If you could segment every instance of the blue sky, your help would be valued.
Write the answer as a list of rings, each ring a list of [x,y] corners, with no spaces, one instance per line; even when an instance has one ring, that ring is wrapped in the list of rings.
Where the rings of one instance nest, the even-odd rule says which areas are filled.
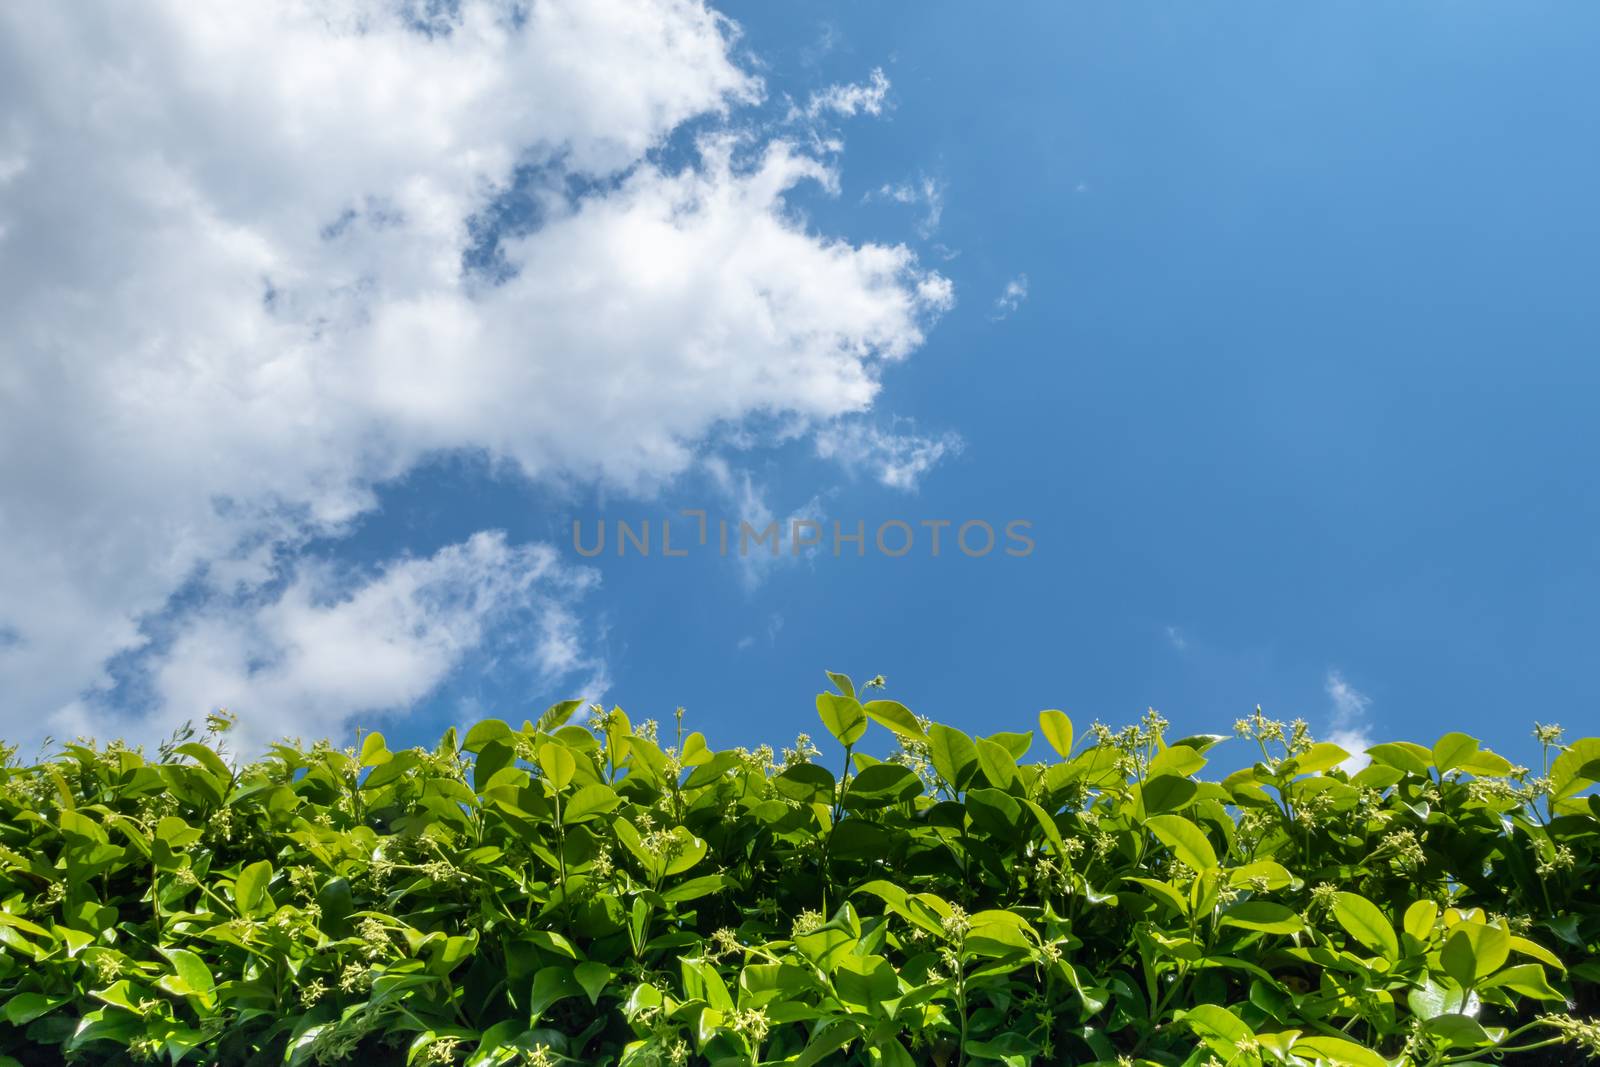
[[[1224,9],[1130,4],[725,4],[741,33],[722,32],[729,69],[760,78],[764,91],[719,108],[712,94],[605,163],[606,138],[585,141],[462,211],[504,233],[530,286],[568,270],[532,200],[560,187],[568,211],[615,195],[641,167],[706,168],[698,137],[733,132],[748,160],[778,140],[820,159],[834,187],[797,179],[771,211],[816,248],[902,247],[916,265],[900,286],[938,276],[953,293],[883,327],[906,351],[872,364],[873,396],[792,410],[758,390],[722,406],[721,383],[776,352],[733,346],[722,374],[661,380],[637,412],[707,405],[687,430],[662,417],[685,454],[672,461],[626,459],[633,430],[569,406],[527,414],[557,428],[534,448],[516,429],[461,430],[496,394],[468,402],[450,432],[382,410],[351,436],[312,437],[343,457],[377,439],[405,442],[356,470],[252,488],[274,518],[217,533],[158,586],[103,605],[132,625],[73,695],[67,722],[165,722],[216,684],[249,717],[250,680],[310,634],[279,608],[310,568],[332,574],[304,603],[334,605],[377,577],[496,529],[510,546],[548,546],[558,590],[472,601],[408,684],[348,692],[308,665],[271,692],[325,709],[306,728],[376,722],[408,742],[480,713],[515,719],[598,683],[635,718],[669,718],[675,704],[720,744],[784,742],[798,730],[820,733],[811,700],[827,669],[888,677],[890,694],[920,712],[974,731],[1029,727],[1041,707],[1116,723],[1155,705],[1183,732],[1222,731],[1250,708],[1377,740],[1465,729],[1528,761],[1534,719],[1594,729],[1592,644],[1599,629],[1595,405],[1600,324],[1592,309],[1600,155],[1591,41],[1600,17],[1590,6],[1235,4]],[[1032,555],[809,557],[756,568],[700,551],[680,560],[577,556],[569,524],[664,519],[694,506],[737,521],[752,509],[874,526],[887,519],[1029,520]],[[548,373],[599,376],[587,398],[603,408],[641,366],[587,352],[578,328]],[[739,228],[687,251],[633,237],[619,251],[698,278],[743,240]],[[221,625],[244,667],[196,671]],[[928,461],[915,478],[886,475],[885,441]],[[426,371],[380,353],[376,393]],[[0,610],[17,664],[29,646],[25,612]],[[251,576],[223,589],[214,575],[251,560],[244,543],[266,547]],[[16,483],[0,499],[17,515],[44,490]],[[436,339],[439,359],[490,332]],[[608,332],[618,297],[583,320]],[[272,362],[262,355],[223,372],[248,377]],[[303,487],[339,483],[341,506]],[[784,258],[751,252],[744,271]],[[481,591],[472,568],[447,576]]]

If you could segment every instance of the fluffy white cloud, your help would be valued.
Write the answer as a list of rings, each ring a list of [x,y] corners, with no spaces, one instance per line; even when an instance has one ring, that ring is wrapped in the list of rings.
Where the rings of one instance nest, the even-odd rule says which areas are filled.
[[[1352,774],[1367,766],[1371,761],[1364,751],[1375,743],[1370,735],[1371,726],[1369,714],[1370,698],[1349,684],[1338,670],[1329,670],[1325,680],[1325,690],[1332,704],[1329,741],[1353,754],[1339,766]]]
[[[354,580],[327,564],[307,563],[297,567],[282,589],[264,601],[214,602],[186,616],[148,680],[160,709],[153,719],[133,723],[91,703],[74,705],[56,716],[58,727],[73,734],[165,733],[187,721],[199,721],[220,704],[240,714],[240,733],[233,740],[241,750],[254,750],[282,736],[317,737],[347,718],[406,707],[425,697],[479,645],[488,629],[512,617],[533,617],[537,639],[519,654],[543,677],[563,677],[598,666],[583,657],[566,600],[579,595],[595,580],[592,573],[564,567],[550,546],[509,546],[501,534],[485,532],[427,558],[395,560],[372,577]]]
[[[698,441],[717,427],[778,413],[811,425],[871,407],[881,364],[913,351],[930,316],[949,304],[949,285],[899,246],[855,245],[808,231],[785,207],[785,194],[801,181],[833,182],[826,163],[785,142],[738,134],[731,119],[676,168],[653,161],[652,151],[689,118],[729,115],[760,97],[761,84],[730,57],[734,28],[696,0],[464,0],[450,16],[401,0],[283,0],[217,5],[17,0],[0,8],[0,404],[0,687],[8,693],[0,733],[27,733],[56,713],[64,726],[108,683],[107,662],[145,647],[144,622],[183,603],[185,635],[203,623],[227,637],[207,658],[203,638],[179,638],[151,665],[159,718],[238,677],[238,649],[287,641],[316,614],[292,598],[303,576],[250,619],[213,614],[289,571],[293,552],[310,537],[336,534],[373,506],[375,489],[437,451],[478,449],[538,477],[595,479],[642,491],[693,464]],[[415,675],[341,682],[307,658],[249,680],[318,714],[405,704],[477,630],[440,608]],[[463,269],[489,218],[513,189],[532,223],[498,240],[495,277]],[[545,623],[570,639],[540,642],[549,669],[584,661],[561,607]],[[473,584],[469,573],[445,566],[439,581]]]

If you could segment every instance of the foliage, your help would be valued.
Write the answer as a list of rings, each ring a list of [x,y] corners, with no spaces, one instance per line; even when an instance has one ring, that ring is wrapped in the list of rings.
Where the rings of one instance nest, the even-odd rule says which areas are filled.
[[[427,749],[391,750],[378,732],[349,749],[283,743],[242,767],[220,756],[226,720],[215,716],[201,741],[182,734],[150,759],[121,744],[74,743],[35,767],[6,760],[0,795],[0,1063],[447,1064],[1037,1064],[1446,1064],[1595,1054],[1600,912],[1599,738],[1562,745],[1556,728],[1539,727],[1547,759],[1537,775],[1452,732],[1434,744],[1380,743],[1357,774],[1341,769],[1351,754],[1256,713],[1235,728],[1254,763],[1217,781],[1199,777],[1223,737],[1169,738],[1157,713],[1119,732],[1044,711],[1035,732],[970,737],[833,676],[816,709],[842,753],[826,760],[805,736],[784,752],[713,749],[678,716],[670,746],[616,708],[573,726],[579,702],[562,703],[521,728],[490,719]],[[872,724],[890,731],[899,749],[883,761],[860,748]]]

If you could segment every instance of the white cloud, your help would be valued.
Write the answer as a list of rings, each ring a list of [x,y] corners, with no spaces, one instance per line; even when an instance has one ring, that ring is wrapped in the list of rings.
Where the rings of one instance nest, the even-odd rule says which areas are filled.
[[[1165,628],[1166,637],[1173,648],[1180,652],[1187,650],[1189,641],[1179,627],[1170,625]]]
[[[994,302],[992,318],[996,320],[1004,319],[1017,310],[1029,295],[1029,282],[1026,274],[1020,274],[1009,281]]]
[[[728,524],[729,552],[737,561],[743,586],[748,592],[759,587],[776,568],[792,565],[809,556],[814,548],[797,553],[793,549],[796,522],[820,523],[824,517],[820,497],[813,496],[804,504],[779,520],[768,502],[765,489],[756,482],[749,471],[734,468],[722,456],[708,456],[703,464],[712,482],[730,506],[731,512],[725,520]],[[758,541],[757,537],[768,531],[773,522],[777,523],[777,553],[772,552],[772,540]],[[752,532],[743,531],[746,523]]]
[[[148,680],[160,711],[151,721],[130,722],[116,710],[94,701],[79,702],[57,717],[57,727],[70,733],[123,734],[130,728],[165,733],[187,720],[198,721],[220,704],[239,714],[241,734],[232,740],[241,751],[258,751],[266,742],[285,736],[323,737],[354,716],[406,708],[430,694],[483,639],[487,629],[512,615],[537,615],[539,638],[526,654],[543,678],[564,677],[593,666],[581,653],[574,618],[565,606],[596,580],[589,572],[563,567],[554,549],[540,545],[512,547],[499,533],[481,533],[428,558],[395,560],[370,579],[354,581],[326,564],[302,563],[277,593],[266,599],[213,603],[185,618]]]
[[[1371,725],[1369,714],[1370,698],[1349,684],[1338,670],[1329,670],[1325,680],[1325,690],[1332,704],[1329,740],[1352,754],[1339,766],[1352,774],[1371,763],[1364,751],[1375,743],[1370,735]]]
[[[909,206],[921,206],[922,214],[915,227],[919,236],[929,238],[938,230],[942,217],[944,202],[944,183],[925,175],[913,181],[883,184],[876,192],[866,194],[865,200],[886,200]]]
[[[880,67],[871,72],[868,83],[836,84],[811,94],[803,114],[814,120],[825,113],[832,113],[845,117],[852,117],[859,113],[876,116],[882,113],[890,86],[890,82]],[[799,108],[791,109],[790,119],[797,118],[801,113]]]
[[[425,34],[390,0],[283,0],[217,5],[20,0],[0,7],[0,455],[0,634],[1,734],[26,732],[110,680],[105,664],[147,647],[146,621],[182,609],[197,618],[272,578],[310,537],[336,535],[374,506],[377,488],[439,451],[475,449],[537,477],[592,480],[644,492],[690,467],[712,429],[775,413],[811,426],[872,407],[882,364],[910,354],[950,291],[902,246],[854,245],[807,231],[784,204],[797,182],[835,183],[829,167],[793,144],[711,134],[684,170],[649,163],[645,154],[689,118],[726,115],[760,97],[761,83],[729,58],[734,29],[697,0],[469,0]],[[490,207],[513,186],[523,190],[539,225],[499,242],[503,285],[462,270]],[[161,690],[157,718],[201,694],[174,682]],[[156,674],[203,650],[178,641],[151,668]],[[372,683],[371,693],[399,701],[415,686]],[[340,705],[378,706],[347,686],[336,688]],[[551,667],[583,660],[576,646],[549,653]],[[564,192],[569,177],[596,190],[575,200]],[[240,635],[268,624],[235,620]]]
[[[820,430],[815,435],[816,452],[821,458],[833,460],[852,471],[864,470],[886,487],[914,492],[923,476],[945,457],[959,454],[965,444],[956,433],[928,436],[910,432],[902,433],[859,419],[844,419]]]

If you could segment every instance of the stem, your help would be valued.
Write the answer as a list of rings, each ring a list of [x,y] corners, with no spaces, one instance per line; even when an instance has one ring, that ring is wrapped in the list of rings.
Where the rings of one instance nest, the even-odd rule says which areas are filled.
[[[555,832],[563,914],[566,921],[570,924],[570,902],[567,889],[567,873],[564,850],[564,831],[562,823],[562,816],[560,791],[556,790],[554,801],[555,811]]]
[[[159,898],[159,871],[152,861],[151,872],[151,893],[155,942],[159,947],[162,937],[162,919]]]
[[[845,754],[844,763],[838,785],[827,835],[824,839],[822,853],[820,859],[819,880],[821,884],[822,904],[821,910],[826,918],[828,911],[828,895],[829,879],[828,875],[832,836],[843,814],[843,801],[848,788],[849,774],[853,745],[844,745]]]
[[[1519,1046],[1498,1048],[1493,1050],[1496,1054],[1517,1053],[1529,1051],[1560,1043],[1565,1039],[1557,1036],[1537,1042]],[[1432,1061],[1442,1067],[1446,1065],[1478,1061],[1479,1055],[1471,1052]]]
[[[959,951],[955,977],[956,981],[956,991],[960,1028],[960,1045],[957,1055],[957,1067],[966,1063],[966,1056],[965,1047],[967,1042],[968,1030],[967,1006],[965,992],[965,986],[964,961],[960,960]]]

